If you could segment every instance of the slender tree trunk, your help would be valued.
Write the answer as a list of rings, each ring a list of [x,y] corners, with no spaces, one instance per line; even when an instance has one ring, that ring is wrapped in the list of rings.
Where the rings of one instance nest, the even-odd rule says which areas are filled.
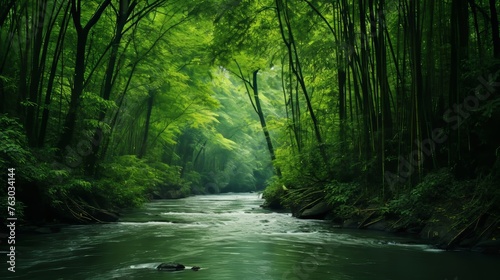
[[[3,27],[4,24],[7,18],[10,11],[15,5],[16,0],[11,0],[7,1],[1,1],[0,4],[0,28]]]
[[[380,158],[382,177],[385,178],[386,148],[386,142],[391,141],[392,137],[392,116],[390,102],[390,97],[391,93],[388,79],[387,62],[387,48],[385,42],[384,32],[386,29],[385,25],[386,25],[384,10],[385,6],[385,0],[380,0],[378,9],[377,10],[377,16],[374,20],[377,24],[377,30],[373,31],[377,34],[374,38],[376,61],[377,77],[381,102],[381,130],[379,142],[380,144],[378,151]],[[383,198],[385,195],[385,180],[383,178],[382,185],[383,187],[382,192]]]
[[[36,133],[35,129],[36,123],[36,111],[38,107],[38,90],[44,62],[41,59],[41,55],[43,44],[43,31],[45,23],[45,16],[46,2],[43,2],[43,4],[36,7],[33,12],[33,18],[36,19],[32,24],[34,32],[33,42],[31,45],[31,61],[30,82],[28,100],[31,104],[27,106],[25,126],[29,146],[33,146],[36,142]]]
[[[481,60],[483,57],[482,37],[479,25],[477,10],[477,6],[476,5],[475,0],[469,0],[470,5],[473,16],[475,34],[477,45],[478,55]]]
[[[59,140],[58,147],[61,153],[65,147],[69,146],[72,140],[75,128],[77,116],[77,111],[79,108],[80,102],[80,98],[83,91],[84,76],[85,66],[85,59],[86,45],[88,33],[81,29],[78,33],[77,43],[76,48],[76,56],[74,76],[74,84],[71,92],[69,108],[63,125],[62,132]]]
[[[129,0],[120,0],[119,5],[119,9],[116,16],[115,34],[111,42],[111,50],[107,66],[104,77],[104,85],[100,96],[105,100],[110,100],[114,79],[116,75],[115,71],[118,55],[118,51],[123,35],[123,31],[128,18],[138,2],[134,1],[129,7]],[[99,149],[104,138],[102,134],[103,132],[101,128],[96,128],[93,137],[92,153],[86,158],[86,174],[93,174],[99,157]],[[103,121],[106,115],[106,111],[101,111],[98,118],[99,122]]]
[[[462,84],[460,76],[463,71],[461,61],[467,58],[468,32],[468,20],[467,6],[464,0],[453,0],[451,4],[451,17],[450,21],[451,29],[451,45],[454,46],[451,50],[450,81],[448,106],[452,107],[461,104],[462,92]],[[459,127],[464,119],[459,114],[455,120],[448,119],[449,130],[451,131],[448,141],[449,145],[448,152],[449,150],[448,160],[449,164],[453,164],[461,159],[461,130]],[[448,118],[446,114],[444,118]]]
[[[421,143],[424,138],[422,133],[425,131],[425,118],[423,89],[422,66],[422,44],[420,20],[421,15],[419,14],[422,12],[419,8],[418,0],[410,0],[408,15],[408,29],[407,33],[409,37],[409,45],[411,69],[412,76],[411,77],[411,97],[412,111],[411,122],[410,151],[413,151],[413,146],[416,142]],[[422,175],[422,168],[423,156],[420,150],[417,155],[417,166],[418,174]]]
[[[281,171],[279,167],[275,165],[276,156],[275,155],[274,149],[271,138],[269,133],[264,115],[261,107],[259,95],[258,90],[257,75],[259,70],[257,70],[253,72],[253,96],[254,98],[256,111],[259,117],[260,122],[266,141],[272,162],[275,167],[275,170],[278,177],[282,177]]]
[[[42,115],[38,137],[37,147],[43,147],[45,140],[48,125],[52,92],[54,87],[54,83],[57,71],[57,67],[60,58],[63,51],[64,40],[69,21],[69,16],[68,11],[70,7],[71,3],[68,3],[64,11],[64,15],[60,27],[58,37],[56,45],[48,79]]]
[[[253,78],[251,82],[244,78],[244,76],[240,66],[236,60],[235,62],[239,71],[239,78],[243,81],[250,101],[254,110],[257,114],[265,137],[272,163],[275,169],[276,175],[281,178],[282,175],[279,166],[276,166],[275,160],[276,158],[272,141],[270,134],[268,130],[265,118],[260,102],[258,87],[258,74],[259,70],[255,70],[253,73]],[[249,85],[252,89],[252,93],[250,92]]]
[[[490,12],[492,31],[493,51],[495,59],[500,59],[500,38],[499,23],[497,11],[496,7],[495,5],[499,2],[496,0],[489,0],[490,8]]]
[[[107,154],[110,142],[113,138],[121,108],[125,99],[125,97],[131,82],[138,64],[138,63],[137,59],[133,64],[129,73],[126,84],[119,98],[118,105],[115,112],[114,112],[110,126],[111,127],[110,129],[109,136],[104,139],[103,138],[104,142],[102,146],[102,150],[101,154],[100,159],[104,159]]]
[[[149,135],[150,122],[152,110],[154,103],[154,92],[151,88],[148,92],[147,109],[146,116],[144,133],[142,138],[142,142],[140,150],[138,154],[138,158],[143,158],[146,154],[147,149],[148,133]]]
[[[368,52],[369,54],[368,33],[365,19],[366,13],[366,5],[364,0],[359,0],[360,31],[361,31],[361,78],[362,108],[363,113],[364,135],[364,155],[366,160],[370,160],[372,155],[371,153],[372,149],[372,142],[373,122],[371,121],[372,115],[372,100],[370,92],[369,64],[368,59],[369,59]]]
[[[30,46],[31,34],[29,29],[27,26],[23,30],[22,22],[18,20],[15,24],[17,25],[17,45],[20,57],[19,64],[20,69],[19,72],[18,89],[18,93],[17,112],[26,112],[26,109],[23,105],[28,97],[25,95],[29,92],[28,79],[30,65],[29,54]],[[29,18],[28,12],[27,3],[22,3],[19,12],[19,16],[22,17],[24,12],[24,18]],[[20,114],[21,120],[24,123],[26,120],[26,114]]]
[[[80,106],[80,98],[83,92],[85,79],[85,66],[86,48],[89,31],[96,24],[106,8],[111,2],[111,0],[105,0],[99,7],[85,26],[82,26],[81,19],[81,0],[71,0],[71,13],[73,21],[77,34],[77,39],[73,87],[71,93],[69,108],[65,119],[57,147],[59,151],[57,156],[62,157],[65,148],[71,144],[76,124],[77,116],[77,112]]]
[[[299,56],[293,33],[289,15],[287,9],[287,5],[281,0],[276,0],[277,14],[282,38],[287,48],[291,70],[298,83],[306,101],[306,106],[312,122],[314,134],[319,148],[320,154],[324,162],[328,162],[318,122],[306,85],[302,70]]]

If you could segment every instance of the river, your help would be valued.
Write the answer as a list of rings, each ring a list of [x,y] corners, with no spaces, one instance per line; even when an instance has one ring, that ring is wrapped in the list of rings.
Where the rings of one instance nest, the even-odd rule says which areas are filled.
[[[257,194],[223,194],[206,196],[196,196],[178,200],[164,200],[147,203],[143,208],[124,214],[119,223],[72,226],[64,227],[58,234],[20,235],[16,241],[16,273],[8,272],[4,262],[1,279],[53,280],[58,279],[168,279],[253,280],[301,280],[332,279],[336,280],[421,279],[459,280],[470,279],[499,279],[500,257],[470,252],[445,252],[420,244],[409,238],[380,232],[339,229],[333,228],[330,223],[323,221],[294,219],[290,214],[270,212],[259,207],[262,201]],[[187,266],[201,266],[201,271],[162,272],[154,269],[160,262],[177,261]]]

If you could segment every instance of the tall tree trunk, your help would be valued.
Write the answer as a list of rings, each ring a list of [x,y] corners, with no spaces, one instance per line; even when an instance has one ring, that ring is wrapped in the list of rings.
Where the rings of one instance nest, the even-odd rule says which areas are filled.
[[[500,38],[499,23],[497,11],[496,7],[495,5],[499,2],[496,0],[489,0],[490,8],[490,12],[492,31],[493,51],[495,59],[500,59]]]
[[[114,133],[120,112],[121,109],[127,92],[130,85],[136,69],[139,62],[137,59],[132,65],[129,73],[127,79],[127,81],[123,90],[122,91],[121,96],[117,99],[119,99],[117,107],[112,117],[112,119],[110,125],[110,129],[109,136],[104,139],[103,138],[104,142],[102,145],[102,150],[101,154],[100,159],[104,159],[107,154],[107,151],[114,136]]]
[[[388,79],[387,62],[387,48],[385,42],[384,32],[386,29],[386,23],[384,11],[385,7],[385,0],[380,0],[377,10],[377,17],[372,16],[372,24],[375,25],[375,30],[371,31],[377,35],[373,37],[375,46],[376,66],[377,78],[381,102],[380,106],[381,118],[381,133],[379,133],[379,146],[377,151],[380,157],[382,177],[385,178],[385,168],[386,156],[385,152],[386,148],[386,142],[392,140],[392,116],[390,104],[390,88]],[[385,196],[385,180],[383,178],[382,182],[382,195]]]
[[[147,147],[148,136],[149,132],[151,115],[153,106],[154,104],[154,90],[149,88],[148,93],[147,108],[145,124],[144,133],[142,139],[141,147],[139,152],[138,154],[138,158],[142,158],[146,155]]]
[[[47,3],[44,0],[43,4],[37,6],[33,11],[33,18],[35,19],[32,24],[34,35],[32,44],[30,44],[31,50],[31,62],[30,81],[28,101],[32,103],[28,105],[26,109],[26,114],[25,127],[29,146],[34,146],[36,142],[36,133],[35,128],[37,120],[36,119],[36,111],[38,107],[38,90],[44,62],[41,60],[41,56],[43,41],[43,31],[45,23],[45,11]]]
[[[373,131],[372,112],[373,108],[372,99],[370,92],[369,61],[368,62],[369,56],[368,57],[369,50],[368,37],[368,33],[365,19],[366,15],[366,4],[364,0],[359,0],[359,13],[360,21],[361,43],[361,70],[361,83],[362,103],[364,134],[364,155],[366,160],[370,160],[372,155],[372,135]]]
[[[302,70],[299,56],[293,33],[287,6],[282,0],[276,0],[276,8],[282,38],[287,48],[291,70],[306,100],[306,106],[312,122],[314,134],[319,148],[320,154],[324,162],[327,163],[328,161],[320,130],[318,122],[306,85]]]
[[[346,108],[346,67],[348,63],[350,53],[351,49],[343,49],[335,52],[335,57],[338,65],[337,70],[337,81],[339,92],[339,115],[340,127],[339,131],[342,150],[345,150],[345,144]],[[336,33],[334,29],[322,13],[315,7],[311,1],[304,0],[322,20],[325,23],[332,34],[333,40],[333,44],[339,44],[339,40]],[[347,14],[347,10],[342,13]],[[344,32],[344,37],[346,37],[346,32]]]
[[[80,98],[83,92],[85,79],[85,67],[86,48],[89,31],[96,24],[106,8],[111,2],[111,0],[104,0],[85,26],[82,26],[81,17],[81,0],[71,0],[71,13],[73,21],[77,34],[77,39],[73,87],[71,93],[69,108],[65,119],[57,147],[58,147],[58,156],[63,157],[64,149],[71,144],[76,124],[77,116],[77,112],[80,106]]]
[[[276,158],[272,141],[270,134],[268,130],[265,118],[260,102],[258,87],[258,74],[259,70],[255,70],[253,73],[253,78],[251,82],[244,78],[243,72],[240,66],[236,60],[235,62],[239,71],[239,77],[244,83],[246,90],[248,96],[254,110],[257,114],[265,137],[272,164],[273,164],[277,176],[281,178],[282,175],[279,166],[276,166],[275,160]],[[252,90],[252,93],[250,92],[249,85]]]
[[[461,104],[462,92],[462,83],[460,77],[463,69],[461,62],[467,57],[468,33],[468,20],[467,6],[464,0],[453,0],[451,4],[451,17],[450,21],[451,29],[450,37],[451,39],[450,44],[454,46],[451,50],[450,81],[448,105],[451,109],[454,105],[456,110],[461,110],[461,108],[455,107]],[[461,130],[459,127],[463,120],[462,116],[460,114],[449,119],[448,118],[447,114],[444,115],[448,123],[450,133],[448,140],[448,161],[450,165],[461,159]]]
[[[410,142],[410,151],[413,152],[415,141],[420,144],[424,138],[423,133],[425,125],[425,121],[423,89],[422,66],[422,44],[420,20],[422,11],[419,7],[418,1],[414,0],[410,0],[407,17],[408,23],[408,29],[407,33],[409,38],[408,44],[409,44],[411,71],[411,95],[412,113],[410,121],[411,127],[410,132],[411,132],[409,140]],[[412,165],[418,169],[418,175],[422,175],[422,168],[423,156],[420,150],[417,154],[417,160]],[[414,161],[414,155],[409,154],[410,159]]]
[[[20,59],[19,64],[20,69],[19,72],[18,89],[18,93],[17,112],[25,112],[25,108],[23,105],[28,97],[25,94],[29,92],[28,79],[30,63],[29,56],[31,34],[27,24],[23,34],[22,21],[16,21],[17,37],[17,46],[19,50]],[[29,18],[28,12],[27,3],[22,3],[19,12],[19,16],[22,17],[24,12],[24,17]],[[21,119],[23,123],[26,121],[26,114],[20,114]]]
[[[276,156],[275,155],[274,149],[271,138],[269,133],[264,115],[261,107],[259,95],[258,90],[257,75],[259,70],[257,70],[253,72],[253,85],[252,87],[253,91],[253,95],[255,103],[255,108],[260,120],[261,127],[263,131],[266,141],[272,162],[275,167],[276,174],[279,178],[280,177],[282,176],[281,171],[279,167],[275,165]]]
[[[11,0],[7,1],[4,1],[0,2],[0,29],[4,24],[4,23],[6,20],[10,11],[15,5],[16,0]]]
[[[435,62],[434,49],[433,47],[435,43],[434,32],[435,34],[434,26],[435,2],[429,2],[425,8],[426,12],[424,16],[426,20],[425,26],[421,26],[426,28],[425,39],[426,42],[425,71],[422,108],[423,107],[425,122],[425,129],[423,132],[423,139],[431,139],[435,120],[434,117],[432,98],[433,89],[437,87],[435,83]],[[432,162],[429,166],[436,168],[436,161],[434,149],[433,145],[428,148],[424,148],[421,141],[418,148],[420,150],[426,149],[426,156],[431,158]]]
[[[104,77],[104,85],[100,96],[105,100],[110,100],[113,84],[118,55],[118,51],[123,35],[123,31],[128,18],[137,4],[136,0],[130,5],[129,0],[120,0],[119,7],[116,16],[115,34],[111,42],[111,50],[107,66]],[[95,168],[98,158],[99,149],[102,143],[103,137],[101,128],[96,128],[93,137],[92,153],[86,158],[86,173],[90,175],[94,173]],[[99,122],[103,121],[106,115],[106,111],[101,111],[98,118]]]
[[[69,16],[68,11],[70,7],[71,3],[68,3],[64,11],[64,15],[61,23],[59,31],[53,58],[48,79],[43,108],[42,117],[40,123],[40,127],[38,136],[38,140],[37,147],[43,147],[45,140],[48,124],[49,119],[50,107],[56,74],[57,70],[57,66],[60,58],[63,52],[63,48],[64,40],[69,22]]]

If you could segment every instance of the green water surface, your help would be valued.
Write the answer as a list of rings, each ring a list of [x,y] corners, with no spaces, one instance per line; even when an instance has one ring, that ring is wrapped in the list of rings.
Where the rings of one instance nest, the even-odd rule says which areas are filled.
[[[275,213],[259,208],[262,201],[257,194],[224,194],[208,196],[198,196],[177,200],[165,200],[148,203],[143,208],[124,215],[118,223],[65,227],[59,233],[36,235],[22,235],[17,237],[16,273],[9,272],[5,263],[0,274],[2,279],[169,279],[252,280],[267,279],[300,280],[333,279],[337,280],[422,279],[500,279],[500,258],[471,252],[447,252],[434,249],[426,245],[420,245],[408,237],[403,237],[379,232],[336,229],[329,222],[296,219],[285,213]],[[200,271],[161,272],[154,269],[160,262],[179,262],[187,266],[202,266]]]

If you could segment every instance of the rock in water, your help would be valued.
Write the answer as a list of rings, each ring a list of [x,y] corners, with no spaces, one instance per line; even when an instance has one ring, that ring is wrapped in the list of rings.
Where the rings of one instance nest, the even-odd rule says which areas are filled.
[[[298,218],[305,219],[321,219],[325,217],[333,208],[333,207],[329,205],[324,201],[320,201],[320,202],[311,207],[306,209],[302,211],[299,211],[293,214]]]
[[[155,268],[160,271],[177,271],[184,270],[186,267],[182,264],[170,262],[171,263],[162,263]],[[190,268],[190,269],[194,271],[197,271],[201,269],[199,266],[194,266]]]
[[[157,266],[157,270],[164,271],[175,271],[184,270],[185,268],[185,266],[181,264],[177,263],[161,263],[161,264]]]

